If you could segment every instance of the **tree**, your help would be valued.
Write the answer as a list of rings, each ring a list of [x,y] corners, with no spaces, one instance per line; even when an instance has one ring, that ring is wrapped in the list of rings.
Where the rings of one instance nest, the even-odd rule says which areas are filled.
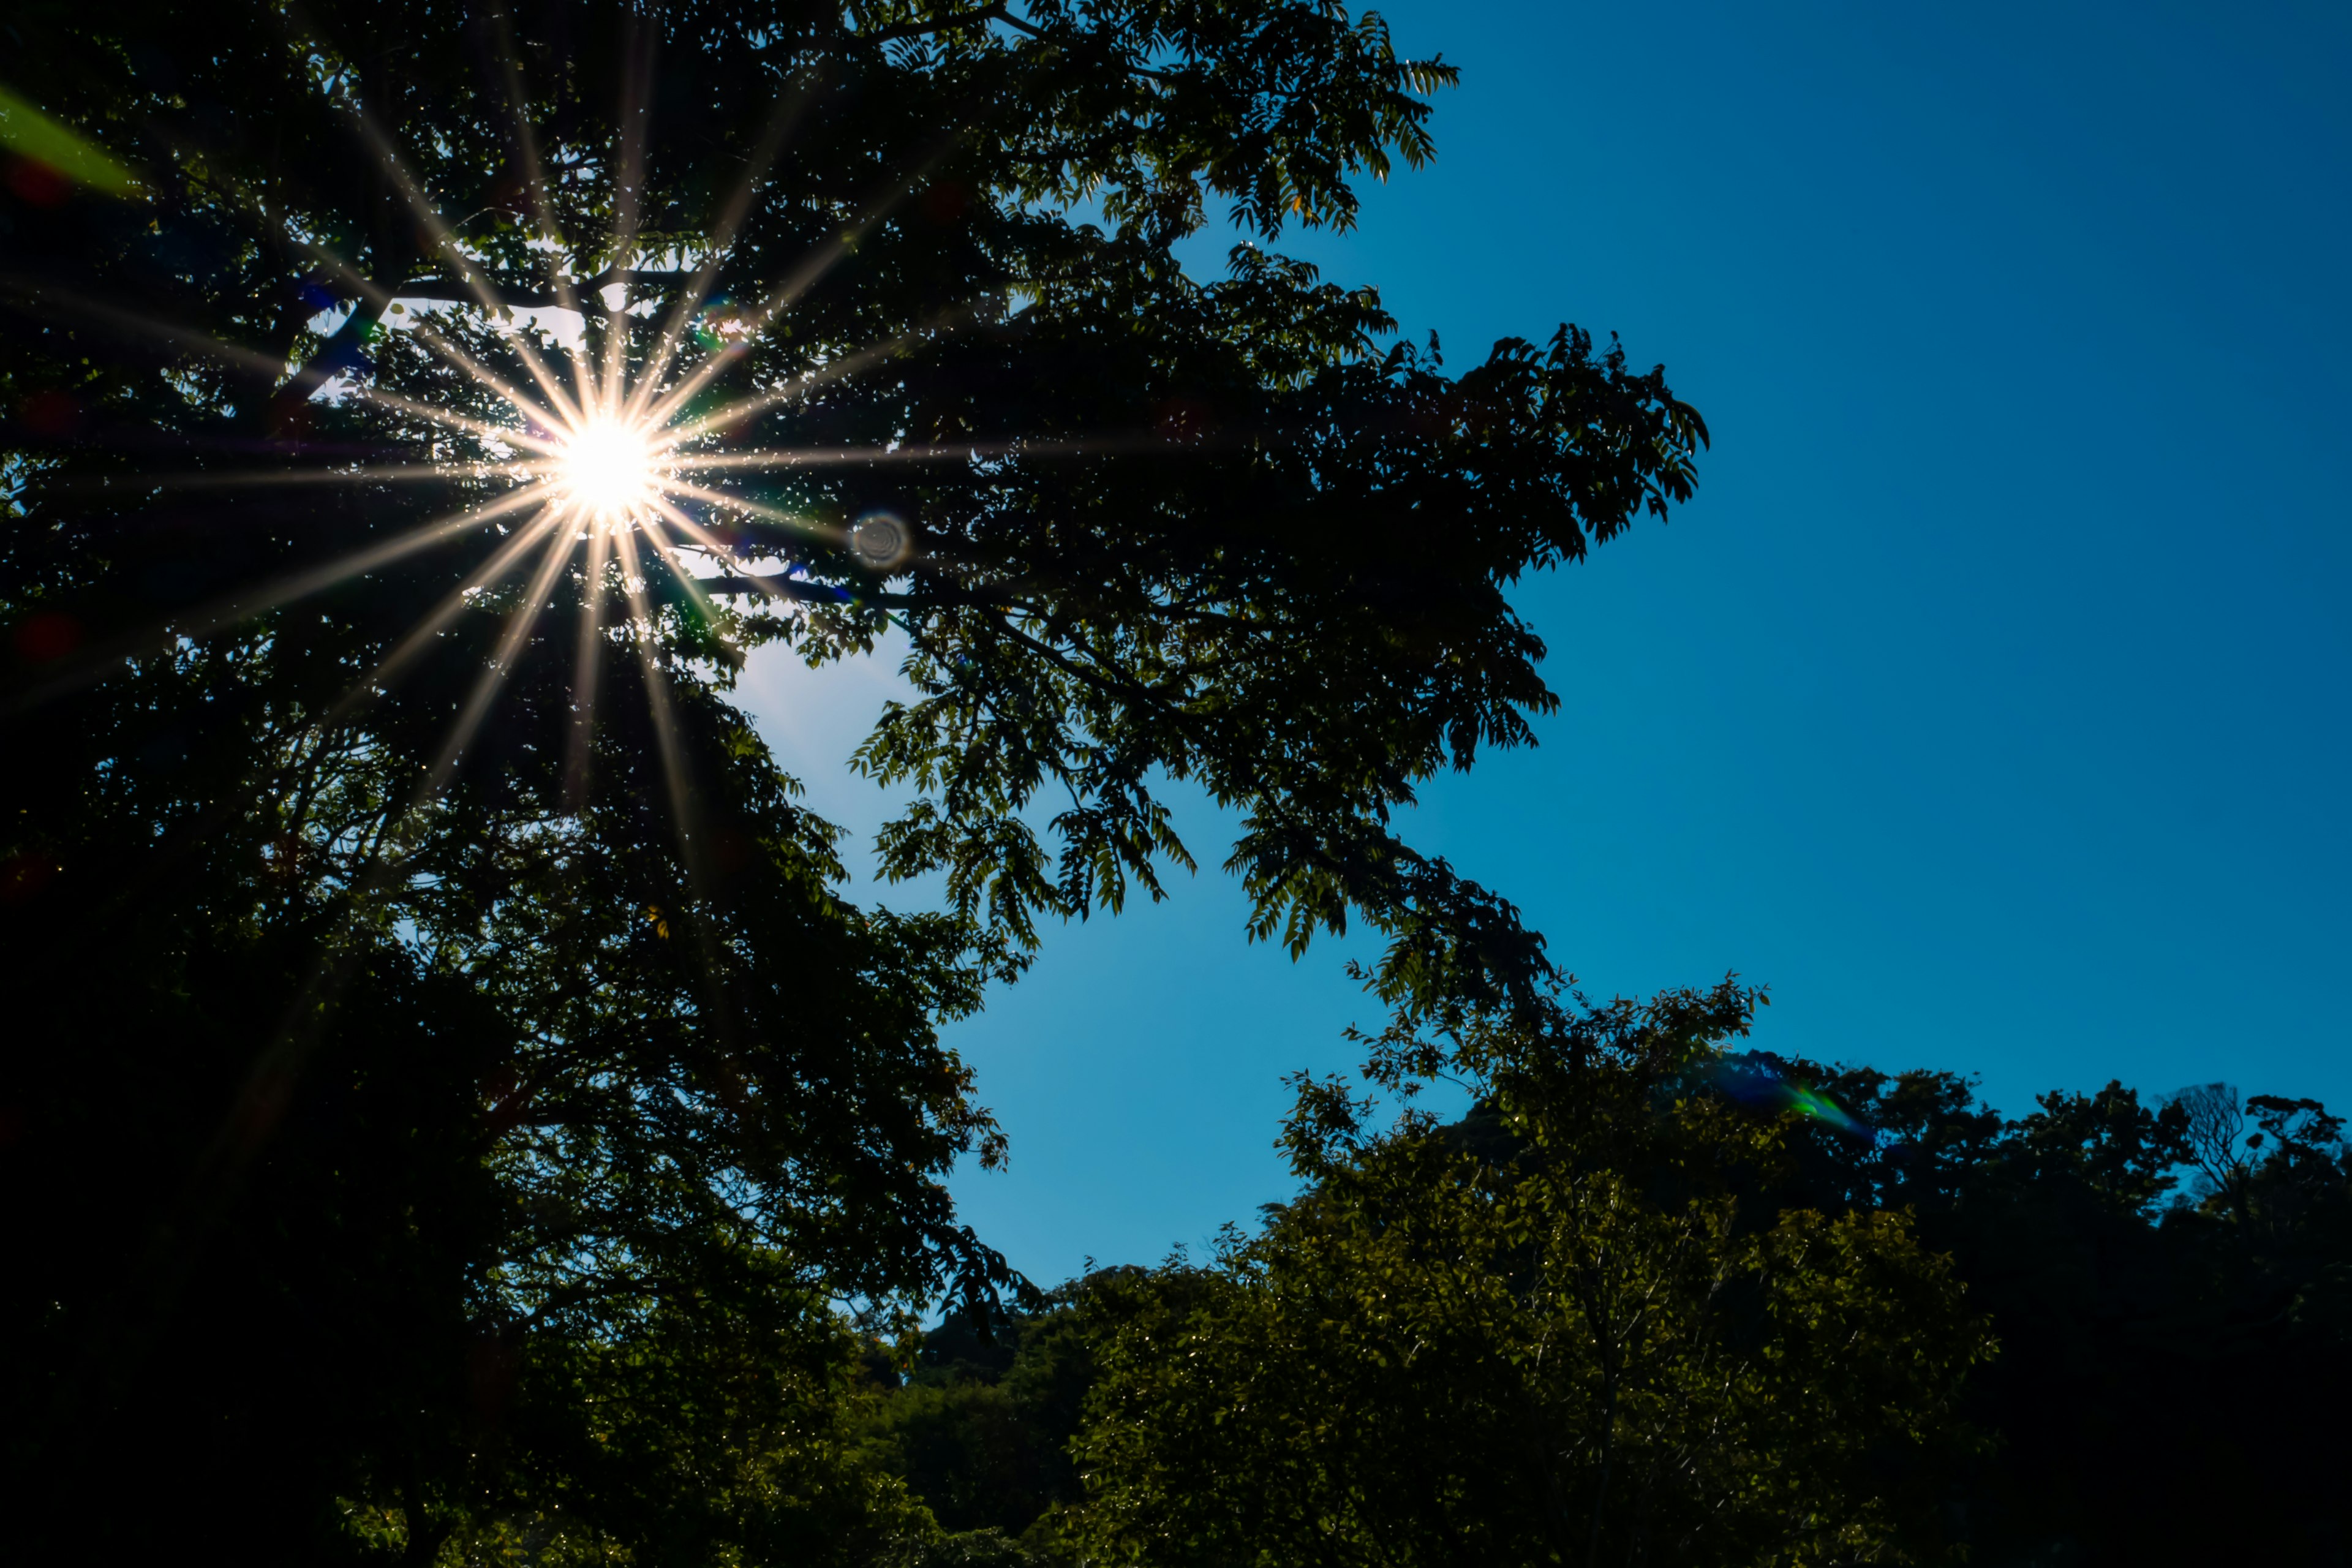
[[[923,1338],[915,1363],[901,1385],[869,1407],[863,1446],[880,1469],[903,1479],[948,1534],[945,1550],[1055,1557],[1051,1512],[1080,1498],[1069,1449],[1094,1373],[1094,1345],[1080,1305],[1092,1285],[1076,1281],[1048,1294],[1034,1310],[1014,1310],[986,1321],[969,1312],[953,1314]]]
[[[1962,1374],[1992,1347],[1946,1264],[1922,1247],[1901,1215],[1759,1206],[1741,1200],[1753,1174],[1783,1166],[1789,1119],[1748,1119],[1706,1082],[1723,1036],[1744,1029],[1750,998],[1730,988],[1582,1012],[1567,1036],[1536,1039],[1506,1026],[1470,1043],[1486,1136],[1414,1117],[1375,1133],[1344,1085],[1305,1083],[1286,1138],[1307,1190],[1251,1238],[1232,1233],[1210,1264],[1107,1281],[1090,1308],[1105,1321],[1079,1457],[1088,1498],[1066,1527],[1086,1559],[1141,1563],[1819,1563],[1944,1559],[1943,1504],[1971,1442],[1954,1415]]]
[[[154,1555],[193,1518],[233,1518],[250,1558],[429,1546],[564,1509],[642,1561],[762,1549],[756,1509],[648,1514],[595,1458],[646,1369],[837,1342],[836,1307],[878,1313],[1004,1286],[1003,1264],[955,1221],[940,1180],[959,1154],[999,1146],[939,1027],[1024,963],[1040,916],[1083,915],[1192,862],[1156,791],[1192,779],[1242,816],[1231,865],[1294,948],[1357,913],[1393,938],[1380,980],[1392,994],[1528,995],[1549,971],[1509,905],[1402,844],[1386,824],[1423,777],[1529,735],[1551,700],[1507,588],[1687,496],[1703,426],[1664,383],[1570,328],[1449,376],[1434,352],[1389,346],[1379,299],[1244,244],[1223,281],[1189,279],[1170,249],[1219,203],[1257,240],[1353,216],[1353,181],[1428,155],[1425,94],[1451,72],[1396,56],[1381,24],[1315,4],[557,4],[88,8],[35,0],[9,22],[39,102],[7,106],[5,539],[0,563],[8,671],[5,931],[10,995],[8,1505],[30,1545]],[[948,909],[923,916],[850,906],[835,846],[727,694],[746,649],[782,640],[817,664],[875,646],[896,625],[918,699],[884,715],[864,765],[918,792],[880,847],[891,875],[945,874]],[[761,478],[698,500],[672,483],[689,460]],[[587,416],[627,387],[659,399],[666,424]],[[714,1454],[785,1417],[754,1399]],[[152,1478],[147,1510],[106,1506],[131,1472]]]
[[[876,1403],[877,1457],[947,1521],[994,1521],[944,1548],[971,1562],[1378,1555],[1558,1555],[1533,1500],[1592,1487],[1590,1453],[1555,1468],[1489,1441],[1538,1407],[1504,1333],[1545,1281],[1534,1240],[1612,1239],[1621,1280],[1672,1282],[1626,1215],[1657,1217],[1698,1196],[1730,1205],[1727,1258],[1777,1232],[1912,1237],[1965,1289],[1965,1313],[1902,1319],[1931,1360],[1997,1342],[1997,1354],[1971,1368],[1927,1455],[1877,1446],[1859,1489],[1891,1489],[1905,1534],[1992,1566],[2200,1562],[2252,1552],[2281,1563],[2331,1563],[2345,1535],[2343,1403],[2352,1347],[2352,1183],[2341,1121],[2315,1100],[2208,1086],[2196,1099],[2228,1108],[2230,1188],[2200,1173],[2188,1097],[2054,1090],[2014,1119],[1982,1105],[1959,1074],[1834,1068],[1754,1050],[1716,1055],[1746,1021],[1747,997],[1722,991],[1664,1007],[1559,1010],[1559,1051],[1528,1052],[1525,1033],[1463,1016],[1450,1048],[1532,1099],[1569,1109],[1572,1137],[1540,1144],[1496,1093],[1455,1124],[1365,1137],[1361,1108],[1333,1085],[1310,1086],[1286,1139],[1317,1173],[1307,1194],[1205,1266],[1108,1271],[1057,1291],[1063,1303],[985,1343],[961,1317],[925,1342],[913,1384]],[[1491,1214],[1524,1193],[1490,1173],[1559,1171],[1545,1150],[1574,1146],[1580,1189],[1625,1200],[1594,1224],[1523,1229],[1497,1254]],[[1841,1478],[1816,1474],[1823,1438],[1864,1436],[1820,1399],[1754,1427],[1767,1458],[1739,1480],[1802,1474],[1809,1501],[1835,1500]],[[1704,1315],[1658,1310],[1648,1359],[1619,1365],[1655,1377],[1723,1332]],[[1754,1353],[1764,1296],[1735,1272],[1720,1296],[1736,1352]],[[1631,1058],[1649,1098],[1576,1088],[1578,1072]],[[1660,1403],[1633,1398],[1622,1452],[1637,1475]],[[1375,1070],[1391,1073],[1419,1059],[1410,1030],[1373,1041]],[[1087,1460],[1087,1496],[1039,1461],[1067,1445]],[[1587,1286],[1578,1305],[1589,1323],[1607,1317],[1607,1292]],[[1660,1073],[1654,1065],[1688,1058],[1706,1070]],[[1631,1543],[1670,1561],[1654,1530]],[[1359,1144],[1332,1169],[1330,1141]],[[1691,1542],[1701,1561],[1729,1542]]]
[[[1949,1072],[1885,1073],[1759,1057],[1772,1074],[1816,1087],[1873,1133],[1856,1140],[1813,1122],[1798,1132],[1794,1161],[1768,1186],[1769,1201],[1838,1213],[1909,1209],[1923,1244],[1948,1257],[2000,1342],[2000,1355],[1969,1384],[1962,1412],[1992,1440],[1958,1491],[1957,1528],[1976,1563],[2000,1564],[2070,1560],[2097,1565],[2255,1555],[2285,1564],[2335,1562],[2352,1520],[2332,1479],[2347,1458],[2342,1426],[2328,1415],[2352,1387],[2352,1311],[2339,1284],[2352,1258],[2352,1206],[2341,1122],[2316,1102],[2210,1086],[2150,1101],[2116,1081],[2091,1094],[2053,1090],[2027,1115],[2010,1119],[1977,1101],[1969,1080]]]

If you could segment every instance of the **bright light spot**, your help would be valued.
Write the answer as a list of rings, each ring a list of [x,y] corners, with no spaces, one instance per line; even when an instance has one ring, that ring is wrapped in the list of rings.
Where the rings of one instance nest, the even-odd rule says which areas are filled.
[[[658,490],[660,478],[656,451],[649,431],[643,425],[600,417],[585,423],[567,440],[558,462],[557,486],[572,506],[595,521],[613,525],[626,523],[647,507]]]

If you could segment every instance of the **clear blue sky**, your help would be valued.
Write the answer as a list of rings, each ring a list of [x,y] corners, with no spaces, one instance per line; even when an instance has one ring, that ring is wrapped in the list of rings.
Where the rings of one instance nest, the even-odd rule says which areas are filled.
[[[2002,1108],[2115,1078],[2157,1091],[2212,1079],[2352,1105],[2347,675],[2352,674],[2352,535],[2346,528],[2352,13],[2340,6],[2126,5],[1440,5],[1384,6],[1405,51],[1444,53],[1464,78],[1437,105],[1438,162],[1373,192],[1355,236],[1285,238],[1339,281],[1374,283],[1409,331],[1438,331],[1457,367],[1507,333],[1538,338],[1562,319],[1620,333],[1638,364],[1662,361],[1716,435],[1696,503],[1527,594],[1563,705],[1533,751],[1432,790],[1414,837],[1513,897],[1592,992],[1627,994],[1738,973],[1772,989],[1759,1044],[1831,1060],[1968,1069]],[[1083,1260],[1148,1261],[1289,1190],[1271,1145],[1286,1069],[1352,1066],[1341,1026],[1373,1016],[1325,947],[1300,963],[1244,944],[1237,891],[1207,870],[1162,907],[1053,933],[1036,973],[955,1034],[1013,1141],[1011,1173],[959,1179],[966,1215],[1020,1267],[1050,1283]],[[887,804],[839,769],[887,681],[879,669],[800,676],[764,656],[750,672],[751,705],[820,807],[867,834]],[[1189,833],[1204,866],[1222,860],[1221,824],[1196,809]]]

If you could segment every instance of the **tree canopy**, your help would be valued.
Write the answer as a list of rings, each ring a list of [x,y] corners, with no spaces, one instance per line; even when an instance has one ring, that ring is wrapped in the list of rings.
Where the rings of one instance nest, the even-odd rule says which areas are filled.
[[[2340,1408],[2352,1375],[2344,1268],[2352,1252],[2352,1163],[2340,1121],[2312,1100],[2204,1085],[2169,1096],[2053,1091],[2019,1117],[1983,1105],[1956,1073],[1846,1069],[1746,1048],[1750,994],[1722,988],[1558,1010],[1551,1029],[1469,1027],[1459,1041],[1482,1097],[1459,1121],[1382,1118],[1346,1083],[1306,1081],[1284,1133],[1301,1186],[1206,1258],[1095,1272],[985,1342],[961,1315],[928,1338],[908,1383],[861,1416],[871,1450],[953,1531],[938,1560],[1033,1565],[1078,1561],[1967,1562],[1986,1565],[2336,1562],[2347,1529]]]
[[[1,932],[14,1004],[7,1103],[9,1506],[31,1550],[153,1555],[195,1518],[231,1519],[257,1561],[555,1542],[653,1562],[775,1554],[836,1499],[887,1538],[898,1495],[824,1439],[855,1394],[845,1310],[877,1332],[943,1298],[982,1305],[1011,1278],[951,1212],[945,1173],[1002,1147],[941,1028],[1026,961],[1041,920],[1111,908],[1192,860],[1162,797],[1181,779],[1233,808],[1255,933],[1296,947],[1356,917],[1391,939],[1379,978],[1392,998],[1536,996],[1549,966],[1508,903],[1402,842],[1389,824],[1423,779],[1529,735],[1552,701],[1511,589],[1688,496],[1705,428],[1664,381],[1575,328],[1500,344],[1462,372],[1399,342],[1373,291],[1336,287],[1270,248],[1287,226],[1350,223],[1359,183],[1429,156],[1426,97],[1451,71],[1397,56],[1381,22],[1317,3],[83,5],[35,0],[10,14],[12,58],[38,67],[7,102],[0,611],[8,653]],[[878,847],[886,872],[944,879],[935,913],[854,906],[837,846],[729,693],[749,650],[779,642],[820,666],[895,640],[915,697],[883,714],[860,764],[912,796]],[[576,504],[583,446],[617,437],[668,454],[627,519]],[[1223,279],[1188,276],[1172,247],[1216,216],[1244,235]],[[106,1505],[135,1472],[144,1507]]]
[[[1567,1040],[1504,1033],[1481,1090],[1483,1139],[1409,1114],[1396,1130],[1373,1134],[1344,1084],[1306,1084],[1285,1139],[1307,1190],[1251,1237],[1232,1235],[1212,1265],[1104,1283],[1095,1310],[1109,1318],[1079,1458],[1089,1492],[1071,1528],[1082,1560],[1119,1562],[1813,1563],[1946,1560],[1942,1502],[1973,1443],[1957,1414],[1962,1377],[1993,1345],[1946,1261],[1924,1248],[1901,1212],[1855,1207],[1839,1215],[1753,1201],[1786,1158],[1787,1120],[1743,1117],[1710,1083],[1725,1037],[1746,1029],[1748,997],[1731,989],[1584,1014]]]

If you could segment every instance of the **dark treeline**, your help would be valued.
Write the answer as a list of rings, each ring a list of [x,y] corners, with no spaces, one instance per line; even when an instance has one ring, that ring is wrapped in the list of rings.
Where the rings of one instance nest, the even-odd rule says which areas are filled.
[[[2152,1099],[2124,1086],[2044,1094],[2029,1115],[2004,1117],[1951,1071],[1887,1073],[1716,1047],[1745,1025],[1748,998],[1729,990],[1588,1011],[1568,1049],[1504,1039],[1469,1118],[1444,1127],[1412,1116],[1374,1136],[1342,1089],[1307,1084],[1286,1140],[1308,1187],[1249,1238],[1230,1233],[1207,1261],[1098,1271],[994,1329],[959,1315],[927,1338],[905,1375],[880,1361],[865,1446],[928,1504],[961,1561],[1660,1562],[1969,1561],[1977,1563],[2341,1563],[2348,1544],[2342,1415],[2352,1380],[2352,1159],[2322,1105],[2211,1085]],[[1612,1381],[1591,1351],[1622,1329],[1610,1291],[1654,1314]],[[1604,1487],[1600,1454],[1613,1400],[1616,1485]],[[1589,1358],[1564,1373],[1534,1365],[1548,1326],[1553,1355]],[[1674,1225],[1717,1201],[1713,1227]]]

